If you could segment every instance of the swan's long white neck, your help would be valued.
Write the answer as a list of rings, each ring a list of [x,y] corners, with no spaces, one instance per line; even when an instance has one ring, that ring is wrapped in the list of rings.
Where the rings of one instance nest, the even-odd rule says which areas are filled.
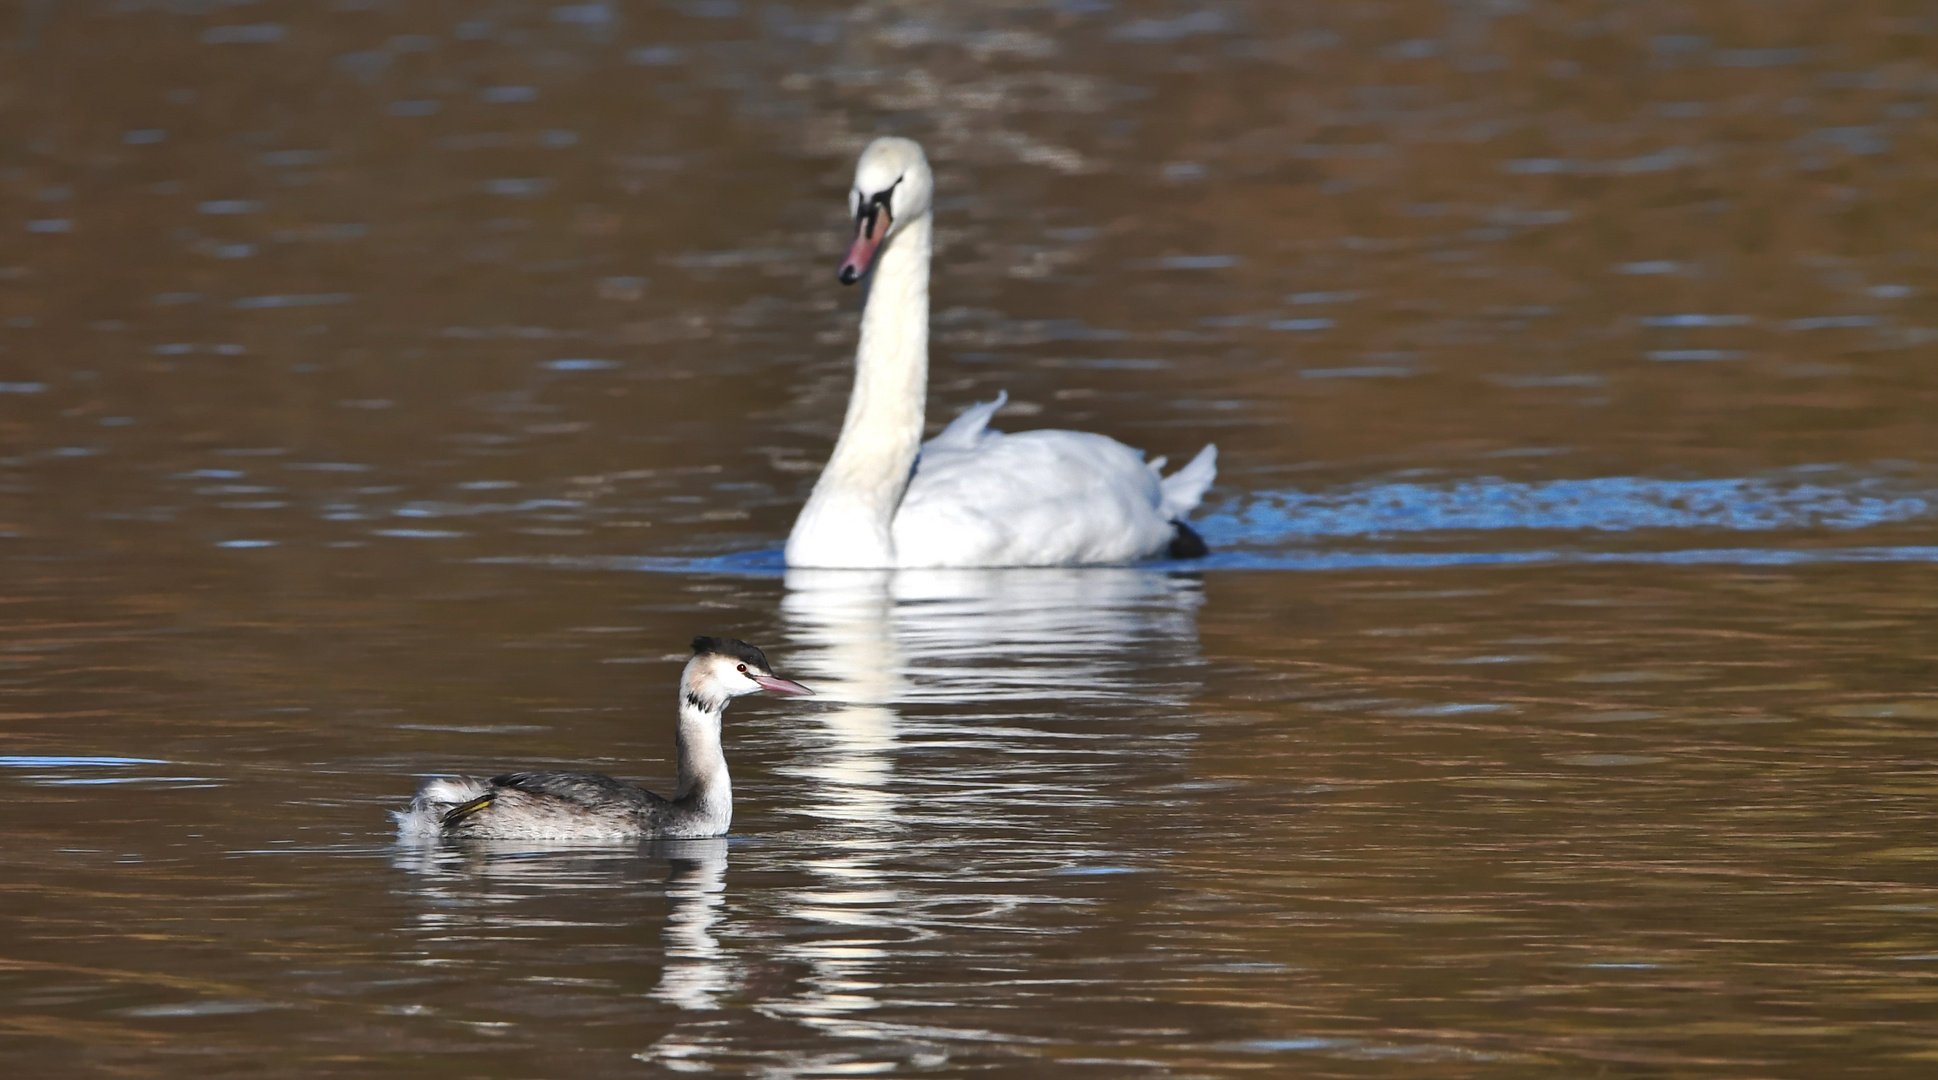
[[[902,225],[884,245],[877,258],[860,327],[855,383],[841,432],[830,459],[790,534],[785,554],[788,565],[810,567],[893,567],[898,565],[890,528],[915,465],[924,424],[929,330],[929,283],[933,233],[933,214],[926,211]]]

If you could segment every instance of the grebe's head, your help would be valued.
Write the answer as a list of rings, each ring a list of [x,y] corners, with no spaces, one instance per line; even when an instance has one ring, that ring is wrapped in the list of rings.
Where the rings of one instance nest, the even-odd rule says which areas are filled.
[[[849,195],[849,209],[856,223],[854,241],[837,274],[842,284],[853,284],[866,274],[882,244],[907,221],[911,221],[931,210],[934,180],[921,145],[912,140],[898,137],[882,137],[869,144],[858,161],[854,184]]]
[[[764,690],[791,695],[812,694],[810,689],[798,683],[775,676],[761,650],[737,639],[702,636],[694,639],[692,643],[695,654],[685,668],[682,688],[685,695],[706,707],[723,706],[728,699]]]

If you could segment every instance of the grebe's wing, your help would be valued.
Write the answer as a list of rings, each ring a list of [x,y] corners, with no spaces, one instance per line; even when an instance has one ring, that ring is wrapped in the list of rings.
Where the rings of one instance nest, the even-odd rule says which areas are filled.
[[[532,799],[595,812],[634,808],[664,802],[659,797],[636,786],[604,775],[548,771],[507,773],[492,778],[489,789],[482,794],[453,808],[444,815],[442,822],[447,827],[459,824],[505,797]]]

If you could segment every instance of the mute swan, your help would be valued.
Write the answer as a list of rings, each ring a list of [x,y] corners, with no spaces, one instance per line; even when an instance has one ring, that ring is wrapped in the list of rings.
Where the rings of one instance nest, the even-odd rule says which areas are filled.
[[[989,567],[1124,563],[1162,554],[1181,559],[1205,555],[1204,543],[1184,521],[1216,477],[1216,449],[1211,444],[1170,477],[1159,477],[1163,458],[1147,464],[1140,452],[1102,435],[1056,430],[1003,434],[986,426],[1008,396],[969,407],[926,445],[922,443],[928,360],[929,279],[933,236],[933,177],[921,146],[908,138],[878,138],[861,154],[850,199],[857,234],[838,275],[848,285],[874,270],[861,324],[854,388],[836,447],[789,536],[784,555],[788,566],[826,568]]]
[[[720,743],[721,717],[730,699],[765,689],[787,695],[811,694],[806,686],[774,676],[760,649],[735,639],[696,637],[682,676],[677,738],[678,788],[672,800],[600,774],[556,772],[515,772],[484,781],[468,778],[433,778],[422,785],[406,810],[392,812],[401,838],[563,839],[699,838],[725,835],[732,819],[731,783]]]

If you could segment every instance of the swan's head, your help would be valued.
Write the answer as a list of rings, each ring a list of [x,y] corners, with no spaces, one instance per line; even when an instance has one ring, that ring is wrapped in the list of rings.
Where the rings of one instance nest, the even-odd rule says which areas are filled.
[[[692,644],[695,654],[685,667],[682,690],[684,695],[710,712],[722,706],[730,699],[763,690],[792,695],[812,694],[811,690],[801,684],[774,676],[762,651],[740,640],[702,636],[694,639]]]
[[[852,284],[865,275],[883,243],[904,224],[930,211],[933,192],[933,177],[921,146],[911,139],[883,136],[867,146],[858,161],[854,185],[849,196],[849,207],[856,224],[855,238],[837,274],[842,284]]]

